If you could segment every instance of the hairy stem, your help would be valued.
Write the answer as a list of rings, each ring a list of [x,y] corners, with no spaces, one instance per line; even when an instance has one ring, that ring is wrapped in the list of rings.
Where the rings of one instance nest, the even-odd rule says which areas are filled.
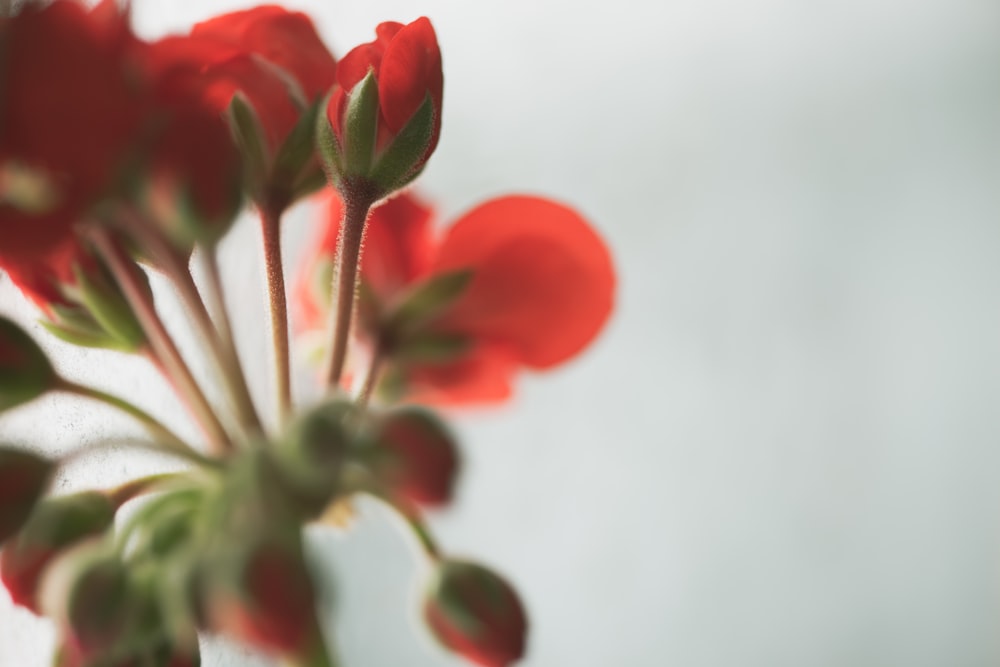
[[[171,281],[193,320],[196,328],[205,345],[225,384],[232,407],[241,425],[246,432],[256,434],[263,430],[250,395],[244,374],[231,337],[227,339],[220,335],[202,299],[189,268],[170,244],[161,234],[134,214],[126,212],[119,219],[127,232],[145,249],[151,254],[157,265]],[[205,254],[214,252],[213,248],[204,248],[200,250]]]
[[[290,415],[292,406],[287,301],[281,245],[281,208],[276,206],[263,206],[260,211],[264,254],[271,315],[271,323],[279,420],[283,424]]]
[[[193,448],[157,419],[145,411],[126,400],[95,388],[79,384],[61,377],[57,382],[57,390],[98,401],[113,407],[134,418],[144,426],[157,443],[166,446],[187,458],[201,457]]]
[[[342,377],[351,330],[354,309],[361,250],[367,218],[372,202],[369,196],[344,194],[344,217],[341,225],[334,277],[334,303],[331,310],[332,322],[332,341],[326,369],[327,386],[334,387],[339,385]]]
[[[232,450],[232,444],[226,432],[160,318],[148,293],[141,284],[136,274],[140,270],[120,247],[107,230],[101,227],[93,227],[90,232],[90,238],[105,261],[134,312],[150,344],[155,364],[162,370],[204,431],[215,454],[224,454]]]

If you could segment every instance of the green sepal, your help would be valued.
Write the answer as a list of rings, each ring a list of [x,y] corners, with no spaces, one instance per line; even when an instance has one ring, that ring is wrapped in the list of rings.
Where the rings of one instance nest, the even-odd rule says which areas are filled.
[[[400,334],[417,330],[438,315],[460,297],[470,284],[473,274],[472,270],[458,270],[441,274],[413,286],[399,298],[398,305],[390,311],[387,324],[392,333]]]
[[[429,333],[420,333],[405,338],[392,349],[392,360],[402,364],[441,364],[450,362],[462,356],[471,348],[472,342],[467,336],[455,334]]]
[[[369,179],[373,182],[386,194],[401,188],[414,179],[422,168],[425,154],[433,137],[434,117],[434,106],[429,93],[424,101],[404,127],[393,139],[385,150],[377,159],[369,174]]]
[[[293,129],[279,149],[274,160],[269,181],[270,189],[293,194],[291,201],[295,201],[294,195],[300,183],[312,172],[320,170],[314,167],[315,162],[317,117],[319,108],[319,101],[306,107]]]
[[[270,156],[262,124],[256,112],[240,93],[236,93],[232,98],[226,112],[231,132],[243,158],[252,199],[259,193],[269,174]]]
[[[119,342],[110,336],[93,318],[90,313],[80,307],[72,307],[51,305],[50,308],[55,315],[55,319],[40,319],[39,324],[59,339],[71,344],[83,347],[118,350],[125,352],[130,350],[122,348]]]
[[[378,121],[380,109],[379,105],[378,84],[373,72],[369,70],[365,77],[350,91],[344,117],[344,125],[343,130],[345,147],[344,162],[344,170],[347,175],[364,177],[368,176],[374,155]]]
[[[132,309],[115,284],[101,271],[90,274],[76,267],[74,271],[81,300],[97,323],[115,342],[115,349],[134,352],[142,348],[147,341],[143,330]],[[141,277],[143,290],[151,297],[151,293],[145,273],[140,271],[136,273]]]
[[[329,182],[338,189],[343,179],[343,152],[327,114],[328,113],[317,113],[315,135],[316,149]],[[320,104],[320,109],[327,110],[330,100],[330,95],[327,95]]]

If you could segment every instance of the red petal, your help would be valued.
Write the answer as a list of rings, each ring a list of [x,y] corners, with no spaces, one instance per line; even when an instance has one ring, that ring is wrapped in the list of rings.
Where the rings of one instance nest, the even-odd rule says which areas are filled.
[[[574,356],[597,335],[612,310],[615,280],[611,259],[604,243],[579,214],[569,208],[539,197],[511,196],[489,201],[465,215],[450,229],[439,250],[433,272],[472,268],[476,272],[470,287],[440,325],[442,329],[464,333],[485,341],[493,341],[508,345],[521,363],[536,368],[547,368]]]
[[[442,406],[455,406],[503,402],[513,394],[510,380],[517,368],[517,362],[503,346],[494,346],[482,344],[456,361],[442,364],[426,364],[405,369],[406,395],[408,401],[419,404]]]
[[[282,7],[269,5],[223,15],[195,25],[191,35],[207,37],[239,47],[264,58],[289,72],[300,84],[307,97],[311,100],[323,95],[335,83],[336,63],[332,55],[323,43],[309,17],[300,12],[290,12]]]
[[[391,130],[398,133],[430,94],[435,104],[435,110],[439,112],[443,80],[441,70],[441,55],[433,27],[427,18],[420,18],[397,31],[385,51],[378,75],[380,101],[383,117]]]
[[[388,299],[425,274],[430,264],[432,248],[431,219],[433,211],[431,207],[410,193],[404,193],[390,199],[373,210],[368,221],[361,266],[362,277],[382,300]]]

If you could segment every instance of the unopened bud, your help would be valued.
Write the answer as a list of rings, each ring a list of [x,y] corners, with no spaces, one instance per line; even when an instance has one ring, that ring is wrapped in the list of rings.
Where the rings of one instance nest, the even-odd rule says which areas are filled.
[[[24,525],[45,489],[53,469],[52,463],[29,452],[0,446],[0,546]]]
[[[316,618],[314,589],[299,547],[284,540],[264,538],[245,546],[233,545],[234,550],[205,570],[201,578],[201,602],[209,629],[220,632],[265,650],[284,655],[297,655],[309,650],[319,629]]]
[[[440,563],[433,577],[424,606],[424,617],[434,634],[444,646],[482,667],[507,667],[520,659],[525,653],[527,622],[524,608],[512,587],[498,575],[479,565],[461,561],[447,560]]]
[[[7,318],[0,317],[0,412],[31,401],[54,388],[58,380],[56,372],[45,354],[35,341],[19,326]]]
[[[409,407],[396,410],[385,416],[379,426],[371,459],[371,470],[378,482],[390,496],[397,496],[410,502],[425,505],[442,505],[450,500],[459,465],[458,451],[453,438],[440,420],[425,409]]]
[[[37,504],[27,522],[18,534],[5,544],[0,554],[0,580],[7,589],[14,603],[39,613],[38,589],[41,577],[47,566],[63,551],[89,537],[96,536],[108,529],[114,521],[115,507],[107,495],[90,491],[67,496],[47,498]]]

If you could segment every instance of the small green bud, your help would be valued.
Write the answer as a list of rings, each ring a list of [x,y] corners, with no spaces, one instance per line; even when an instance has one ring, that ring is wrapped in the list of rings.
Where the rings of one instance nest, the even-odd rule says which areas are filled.
[[[45,354],[33,339],[20,327],[12,321],[0,315],[0,412],[29,402],[55,388],[58,382],[58,376]]]
[[[22,528],[31,514],[48,483],[54,468],[52,463],[30,452],[0,446],[0,545]]]

